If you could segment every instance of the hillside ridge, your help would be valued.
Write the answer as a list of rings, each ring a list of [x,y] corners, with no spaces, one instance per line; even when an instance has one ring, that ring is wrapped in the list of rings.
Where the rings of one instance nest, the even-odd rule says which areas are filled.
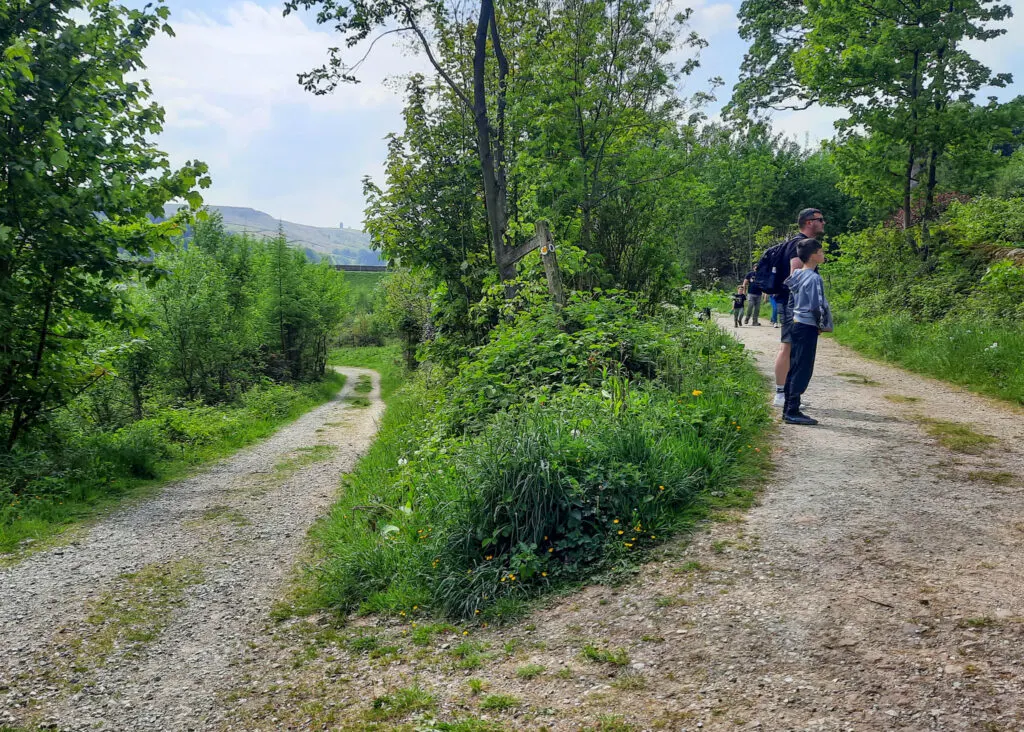
[[[280,230],[290,244],[304,249],[312,260],[330,259],[334,264],[350,264],[375,265],[384,263],[370,247],[370,237],[365,232],[349,228],[332,228],[307,225],[276,218],[266,212],[249,207],[206,205],[206,210],[220,214],[228,231],[247,234],[259,238],[274,238]],[[166,215],[171,216],[180,208],[180,204],[167,204],[165,208]]]

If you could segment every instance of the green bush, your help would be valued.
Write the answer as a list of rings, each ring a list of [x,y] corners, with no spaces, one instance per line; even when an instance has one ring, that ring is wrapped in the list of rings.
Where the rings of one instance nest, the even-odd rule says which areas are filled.
[[[626,295],[611,292],[607,297],[575,298],[561,323],[548,305],[539,306],[499,332],[462,365],[454,380],[440,370],[427,369],[392,399],[377,442],[346,484],[343,497],[316,532],[324,557],[317,571],[319,603],[343,610],[409,612],[415,606],[458,617],[498,616],[554,585],[625,563],[680,528],[699,495],[738,476],[750,438],[768,418],[762,381],[741,347],[712,325],[699,325],[675,313],[644,317]]]
[[[999,199],[982,197],[966,203],[953,203],[933,232],[926,248],[920,230],[905,231],[881,227],[840,238],[823,272],[837,316],[836,338],[841,342],[921,372],[987,393],[1020,402],[1024,397],[1024,268],[1010,250],[1024,243],[1024,199]]]

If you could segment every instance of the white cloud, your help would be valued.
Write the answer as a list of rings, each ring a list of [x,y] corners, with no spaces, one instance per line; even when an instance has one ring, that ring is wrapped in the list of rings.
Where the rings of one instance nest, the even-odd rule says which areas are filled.
[[[386,154],[385,132],[401,129],[402,85],[387,80],[425,68],[426,59],[409,55],[401,38],[392,35],[378,43],[358,74],[362,83],[341,85],[334,93],[319,97],[302,89],[296,77],[326,62],[330,46],[343,46],[342,39],[328,26],[318,27],[309,16],[283,16],[280,2],[265,7],[251,0],[227,0],[204,7],[202,13],[184,10],[171,15],[175,37],[156,36],[145,52],[146,69],[141,75],[150,80],[155,99],[166,111],[164,130],[159,142],[177,165],[194,158],[209,163],[214,185],[203,197],[211,204],[252,206],[300,223],[335,225],[340,218],[355,225],[362,219],[361,179],[367,160],[383,160]],[[352,60],[364,53],[359,47],[350,50]]]
[[[307,27],[298,15],[283,16],[280,7],[265,8],[249,1],[229,5],[222,18],[187,11],[172,19],[176,37],[157,36],[146,52],[147,72],[158,100],[169,110],[168,126],[200,127],[204,124],[223,130],[232,146],[243,146],[257,133],[269,128],[272,108],[286,104],[299,105],[313,111],[352,111],[391,105],[399,107],[398,97],[383,85],[386,77],[408,71],[412,65],[393,44],[381,43],[374,49],[373,64],[367,64],[362,84],[341,86],[335,93],[320,98],[301,89],[296,76],[325,62],[328,48],[339,43],[340,38],[324,30]]]
[[[815,146],[823,140],[832,138],[836,132],[834,125],[835,121],[845,116],[845,110],[815,105],[805,110],[776,112],[772,112],[772,121],[774,130],[800,143]]]
[[[698,3],[691,3],[694,12],[691,21],[692,28],[706,39],[711,39],[720,34],[734,31],[738,26],[738,20],[735,7],[725,2],[708,4]]]

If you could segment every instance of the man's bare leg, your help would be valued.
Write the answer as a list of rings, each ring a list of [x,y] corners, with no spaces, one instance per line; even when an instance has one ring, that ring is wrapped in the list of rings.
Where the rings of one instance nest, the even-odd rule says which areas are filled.
[[[787,343],[781,343],[779,352],[775,361],[775,377],[777,386],[784,386],[789,371],[790,361],[791,344]]]

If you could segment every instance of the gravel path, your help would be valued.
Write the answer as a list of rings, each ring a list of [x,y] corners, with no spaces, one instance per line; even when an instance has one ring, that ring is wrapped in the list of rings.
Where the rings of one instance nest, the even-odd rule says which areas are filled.
[[[340,479],[372,442],[383,410],[376,372],[341,367],[348,380],[340,395],[263,441],[189,479],[167,485],[157,497],[104,518],[73,544],[42,552],[0,572],[0,725],[43,725],[64,729],[160,730],[208,729],[217,723],[217,694],[235,684],[235,665],[281,595],[299,557],[307,530],[332,502]],[[368,407],[351,401],[360,376],[373,378]]]
[[[967,730],[1017,732],[1024,726],[1024,411],[860,357],[830,340],[822,341],[807,411],[823,423],[814,429],[780,425],[773,456],[776,467],[756,508],[719,515],[691,540],[668,543],[632,581],[618,587],[594,586],[558,599],[513,625],[441,632],[427,645],[414,643],[411,622],[355,617],[337,633],[374,634],[387,654],[356,653],[330,635],[332,619],[321,617],[313,659],[309,619],[278,626],[263,650],[254,653],[249,681],[226,729],[367,729],[414,685],[434,696],[424,712],[445,720],[490,719],[506,730],[630,730]],[[978,455],[953,452],[925,432],[920,416],[963,423],[998,440]],[[737,329],[724,319],[721,324],[747,345],[766,374],[771,372],[780,331],[766,327]],[[616,664],[583,657],[585,646],[625,651]],[[284,672],[269,684],[261,660],[274,653]],[[379,730],[413,721],[397,710]],[[466,639],[480,652],[471,663],[457,645]],[[431,728],[415,721],[405,730]]]
[[[320,412],[218,469],[168,489],[160,499],[101,524],[78,546],[37,556],[0,576],[0,646],[8,715],[25,721],[29,693],[36,692],[35,713],[72,727],[179,730],[371,729],[433,729],[415,713],[447,720],[488,719],[503,729],[568,731],[584,730],[969,730],[1007,732],[1024,728],[1024,411],[871,361],[826,340],[821,345],[807,411],[823,423],[814,429],[781,425],[773,456],[776,467],[757,506],[747,513],[725,512],[690,540],[667,543],[632,581],[616,587],[596,586],[556,599],[520,622],[500,627],[439,628],[418,641],[412,619],[350,618],[347,626],[326,615],[273,623],[267,613],[300,549],[303,532],[335,491],[336,478],[373,434],[369,414],[336,433],[335,444],[349,443],[347,457],[305,468],[271,490],[251,476],[303,445],[330,416]],[[186,579],[179,604],[168,602],[169,623],[152,639],[111,653],[82,616],[106,612],[103,596],[119,574],[149,564]],[[996,440],[977,455],[951,451],[927,433],[921,417],[959,422]],[[779,331],[749,327],[734,331],[770,374]],[[252,520],[249,526],[220,521],[197,522],[203,511],[229,502]],[[624,651],[613,663],[583,657],[587,646]],[[229,499],[233,480],[257,496]],[[196,583],[187,556],[203,567],[204,579]],[[84,647],[61,638],[86,636]]]

